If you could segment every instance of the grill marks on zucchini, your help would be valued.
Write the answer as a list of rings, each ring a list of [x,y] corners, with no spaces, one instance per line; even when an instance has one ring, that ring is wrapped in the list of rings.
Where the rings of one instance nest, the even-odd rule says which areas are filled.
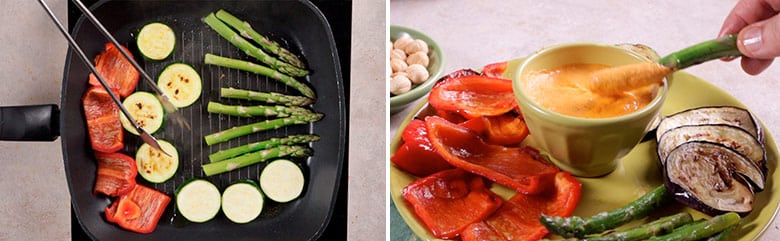
[[[128,111],[139,126],[149,133],[152,134],[156,132],[162,127],[164,120],[164,110],[161,103],[154,94],[147,92],[137,91],[126,98],[122,103],[123,105]],[[135,135],[139,135],[136,129],[124,115],[120,115],[121,119],[122,125],[127,131]]]
[[[178,169],[179,163],[178,151],[176,149],[172,144],[164,140],[158,139],[159,146],[167,153],[171,156],[166,155],[158,150],[145,143],[139,147],[135,157],[138,171],[141,176],[146,180],[153,183],[162,183],[173,177]]]
[[[709,215],[716,215],[728,212],[736,212],[744,216],[751,211],[755,193],[764,190],[766,177],[766,156],[761,127],[751,113],[741,108],[724,106],[726,107],[701,107],[680,112],[663,119],[657,128],[658,156],[663,167],[665,185],[676,200]]]
[[[182,63],[174,63],[167,66],[159,75],[157,85],[170,99],[175,106],[180,108],[190,106],[200,98],[202,89],[202,81],[200,76],[196,70],[190,65]]]

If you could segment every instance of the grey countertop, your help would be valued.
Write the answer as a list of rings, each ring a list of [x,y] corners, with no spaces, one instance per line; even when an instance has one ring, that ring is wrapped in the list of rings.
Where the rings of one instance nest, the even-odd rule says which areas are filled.
[[[380,240],[385,238],[385,193],[377,190],[385,190],[384,167],[385,146],[382,137],[386,134],[383,126],[375,123],[385,123],[385,95],[381,85],[384,63],[379,56],[384,56],[385,20],[385,2],[378,0],[366,1],[356,1],[353,5],[351,84],[350,131],[348,183],[348,218],[347,222],[348,240]],[[0,240],[71,240],[70,198],[66,181],[60,140],[52,142],[0,142],[0,162],[5,167],[0,170]],[[61,83],[67,46],[66,42],[36,1],[0,1],[0,22],[5,23],[0,30],[0,72],[3,76],[0,80],[0,106],[40,104],[59,104]],[[47,0],[50,6],[62,22],[67,23],[66,0]],[[360,140],[377,140],[376,144]]]
[[[684,1],[665,0],[661,1],[536,1],[532,0],[514,1],[493,0],[485,1],[451,0],[428,1],[392,0],[390,4],[389,24],[408,27],[424,32],[438,43],[443,50],[446,64],[444,74],[463,68],[480,68],[486,64],[523,57],[546,46],[569,42],[630,43],[640,43],[650,46],[663,55],[702,41],[715,38],[725,17],[737,0],[715,1],[700,0]],[[741,71],[739,61],[726,62],[714,61],[684,70],[717,86],[741,101],[756,115],[776,139],[780,133],[780,95],[776,91],[780,85],[780,63],[776,63],[759,76],[749,76]],[[409,108],[390,117],[391,136],[413,108]],[[778,226],[780,222],[776,219],[768,226],[767,233],[759,240],[775,240],[780,234]],[[758,195],[780,195],[776,193],[761,193]]]

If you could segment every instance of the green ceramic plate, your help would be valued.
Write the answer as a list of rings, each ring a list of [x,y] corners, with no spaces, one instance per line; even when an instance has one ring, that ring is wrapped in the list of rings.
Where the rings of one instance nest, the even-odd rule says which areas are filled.
[[[573,215],[586,216],[620,207],[634,200],[663,182],[657,162],[655,141],[648,141],[638,145],[620,162],[616,170],[607,176],[596,178],[578,178],[583,184],[581,200]],[[739,227],[732,233],[731,237],[739,237],[740,241],[756,240],[762,236],[775,216],[780,198],[780,184],[776,186],[774,180],[780,180],[780,172],[776,172],[778,151],[771,134],[764,128],[766,136],[768,175],[765,191],[756,194],[753,212],[744,217]],[[723,90],[703,80],[684,72],[678,72],[674,74],[667,98],[661,110],[662,115],[668,115],[686,109],[703,106],[731,105],[746,108],[742,103]],[[436,240],[415,215],[413,209],[401,196],[401,189],[417,178],[396,168],[393,164],[390,164],[390,189],[391,197],[401,216],[415,234],[424,240]],[[654,213],[653,217],[664,216],[683,211],[692,213],[696,219],[708,216],[680,204],[674,203],[665,206],[661,211]],[[502,196],[507,198],[514,194],[514,191],[494,183],[492,190]],[[391,156],[402,143],[400,135],[401,131],[397,131],[391,143]],[[427,102],[422,102],[413,113],[424,115],[428,109]],[[402,130],[416,114],[410,114],[397,130]],[[638,220],[628,226],[646,222],[648,220]],[[512,60],[509,64],[516,64],[522,60]],[[523,143],[532,146],[534,143]]]
[[[415,39],[420,39],[426,42],[429,48],[429,56],[430,62],[427,68],[429,72],[429,78],[423,83],[413,87],[413,89],[406,93],[399,95],[390,97],[390,110],[391,114],[401,111],[413,102],[427,94],[431,89],[435,82],[440,76],[444,68],[444,56],[442,50],[435,41],[428,36],[416,30],[400,26],[392,25],[390,28],[390,41],[394,41],[403,36],[409,36]]]

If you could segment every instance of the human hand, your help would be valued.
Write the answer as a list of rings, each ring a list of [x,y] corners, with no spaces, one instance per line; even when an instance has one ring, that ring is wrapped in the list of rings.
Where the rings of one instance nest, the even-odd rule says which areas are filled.
[[[740,51],[744,56],[741,59],[742,68],[747,74],[756,75],[762,72],[772,63],[774,58],[780,56],[780,0],[740,0],[731,11],[723,23],[719,36],[723,36],[728,34],[739,33],[737,44]]]

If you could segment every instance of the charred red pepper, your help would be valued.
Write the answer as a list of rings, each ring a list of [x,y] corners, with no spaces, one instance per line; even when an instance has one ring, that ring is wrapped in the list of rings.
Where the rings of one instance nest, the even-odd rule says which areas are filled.
[[[539,240],[547,234],[548,230],[540,223],[539,218],[541,214],[566,217],[572,214],[581,194],[581,183],[568,173],[560,172],[556,174],[554,183],[555,187],[536,195],[517,194],[507,201],[493,214],[485,220],[471,225],[462,232],[461,237],[463,241],[480,240],[508,240],[531,241]]]
[[[438,153],[448,162],[452,165],[472,173],[474,173],[523,193],[530,194],[538,193],[552,186],[552,180],[559,169],[540,155],[538,151],[530,147],[506,147],[499,145],[491,145],[486,143],[478,136],[467,128],[457,125],[437,116],[430,116],[425,119],[430,141]]]
[[[469,119],[484,116],[495,116],[504,114],[514,109],[517,104],[513,92],[511,81],[509,80],[476,75],[466,75],[457,77],[443,79],[434,86],[429,96],[429,102],[436,110],[454,111]]]
[[[504,200],[486,188],[482,178],[459,169],[448,169],[417,180],[405,187],[402,192],[404,197],[413,207],[416,214],[425,224],[435,237],[448,239],[456,237],[460,232],[470,224],[481,221],[497,209]]]
[[[495,78],[503,78],[503,74],[504,74],[507,68],[508,63],[505,60],[504,62],[500,62],[489,64],[483,67],[482,74],[482,75]]]
[[[460,125],[470,129],[482,137],[487,143],[499,145],[511,146],[518,145],[528,136],[529,132],[523,119],[512,114],[505,114],[500,116],[485,116],[472,119],[462,123]]]
[[[400,169],[420,177],[426,176],[442,170],[453,168],[450,164],[443,159],[433,148],[428,137],[424,121],[420,120],[412,120],[405,128],[402,134],[402,138],[404,143],[395,153],[390,160]]]
[[[132,191],[120,197],[104,210],[107,221],[114,223],[127,230],[139,233],[151,233],[155,228],[166,207],[170,201],[170,197],[156,190],[140,185],[136,185]]]
[[[110,43],[105,43],[105,50],[96,56],[94,60],[97,71],[107,81],[110,88],[117,90],[121,97],[126,97],[132,93],[135,90],[140,74],[124,56],[114,44]],[[99,82],[94,74],[89,74],[89,83],[94,86],[101,86]],[[123,45],[123,49],[133,56]]]
[[[123,146],[123,128],[120,121],[119,107],[112,101],[107,91],[101,87],[94,86],[88,89],[82,98],[82,102],[87,125],[88,132],[92,148],[94,151],[109,153],[119,151]]]
[[[137,167],[133,158],[121,153],[106,153],[96,152],[95,156],[97,160],[97,173],[96,182],[94,188],[94,193],[101,193],[110,196],[115,197],[124,195],[132,190],[136,185],[135,178],[137,175]]]

